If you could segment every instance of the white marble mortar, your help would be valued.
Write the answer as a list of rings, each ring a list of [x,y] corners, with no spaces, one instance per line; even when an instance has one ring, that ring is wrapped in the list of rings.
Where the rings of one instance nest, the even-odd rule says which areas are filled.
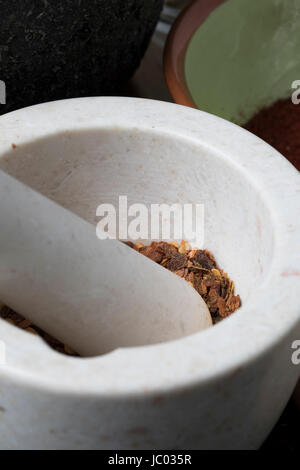
[[[96,207],[103,202],[117,203],[119,194],[126,194],[130,202],[158,203],[162,202],[205,203],[205,246],[214,253],[219,263],[236,282],[236,288],[244,303],[239,311],[218,325],[188,337],[158,345],[117,350],[101,357],[79,359],[62,356],[51,349],[40,339],[0,320],[0,339],[6,344],[6,365],[0,367],[0,449],[254,449],[261,445],[283,410],[300,376],[300,367],[292,364],[292,342],[300,337],[300,176],[290,163],[271,147],[250,133],[226,121],[200,111],[161,102],[124,98],[88,98],[49,103],[11,113],[0,118],[0,168],[94,224]]]

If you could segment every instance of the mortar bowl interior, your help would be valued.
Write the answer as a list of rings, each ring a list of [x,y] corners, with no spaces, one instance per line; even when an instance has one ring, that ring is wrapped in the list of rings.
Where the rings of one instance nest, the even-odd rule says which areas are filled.
[[[268,274],[272,261],[274,246],[274,231],[271,214],[264,199],[246,173],[233,166],[218,153],[201,144],[196,145],[181,138],[171,138],[155,130],[150,133],[142,129],[96,129],[63,132],[22,145],[2,156],[0,163],[1,169],[94,225],[99,221],[96,211],[99,204],[112,204],[116,209],[118,221],[119,211],[119,196],[127,196],[128,206],[142,202],[151,211],[151,204],[194,204],[203,204],[205,214],[203,247],[208,249],[215,255],[219,265],[225,269],[234,280],[245,306],[248,298],[255,292],[255,286],[263,283]],[[196,226],[194,209],[192,227]],[[146,244],[150,239],[139,239]]]

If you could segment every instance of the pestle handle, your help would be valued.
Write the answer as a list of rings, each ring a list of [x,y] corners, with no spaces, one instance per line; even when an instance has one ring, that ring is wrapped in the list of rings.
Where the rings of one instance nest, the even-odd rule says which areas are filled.
[[[211,325],[211,318],[205,302],[188,283],[120,242],[115,240],[100,241],[96,236],[95,228],[84,220],[33,190],[0,170],[0,299],[7,305],[82,355],[95,355],[105,353],[120,347],[125,347],[152,344],[170,340],[194,333]]]

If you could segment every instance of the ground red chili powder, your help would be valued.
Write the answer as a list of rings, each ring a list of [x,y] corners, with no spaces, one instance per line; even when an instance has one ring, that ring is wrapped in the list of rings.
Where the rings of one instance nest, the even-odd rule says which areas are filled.
[[[244,127],[251,132],[264,140],[276,149],[292,163],[300,172],[300,105],[293,104],[292,100],[290,99],[276,101],[271,107],[263,109],[250,120]]]

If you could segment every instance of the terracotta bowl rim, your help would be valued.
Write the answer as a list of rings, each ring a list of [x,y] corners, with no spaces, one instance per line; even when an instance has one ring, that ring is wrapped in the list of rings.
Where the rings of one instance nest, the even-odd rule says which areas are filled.
[[[167,39],[164,51],[163,63],[165,79],[170,93],[175,103],[198,109],[188,88],[185,76],[184,61],[187,49],[192,38],[201,25],[214,10],[223,3],[229,0],[210,0],[209,4],[203,2],[203,0],[194,0],[185,7],[174,23],[171,29]],[[178,42],[183,45],[179,50],[178,46]]]

